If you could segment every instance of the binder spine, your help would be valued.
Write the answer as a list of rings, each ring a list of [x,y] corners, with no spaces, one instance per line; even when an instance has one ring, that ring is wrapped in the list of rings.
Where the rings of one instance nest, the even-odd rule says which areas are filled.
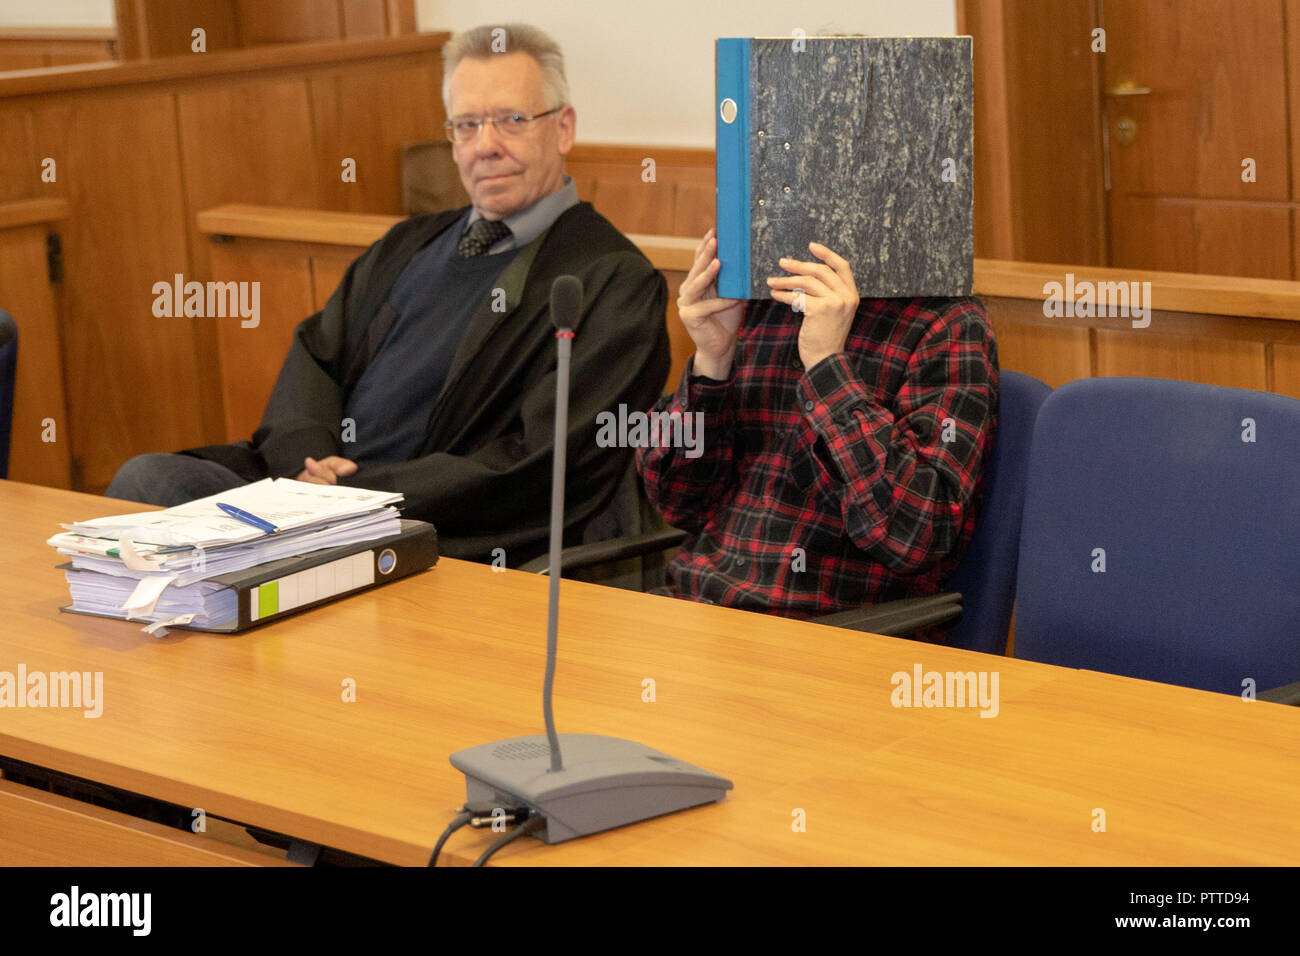
[[[241,618],[247,614],[249,624],[302,608],[308,607],[374,584],[376,576],[376,558],[373,550],[367,550],[252,586],[241,596]]]
[[[720,297],[748,299],[750,295],[750,141],[749,80],[750,39],[745,38],[723,38],[717,40],[716,59],[716,221],[718,244],[717,253],[721,266],[717,281],[718,293]],[[729,123],[724,114],[724,104],[728,99],[735,104],[734,118]]]
[[[323,560],[309,561],[305,567],[286,568],[285,573],[253,584],[236,585],[238,611],[236,631],[326,603],[338,597],[368,589],[428,568],[438,561],[437,536],[432,526],[403,520],[403,533],[399,536],[381,539],[365,549]]]

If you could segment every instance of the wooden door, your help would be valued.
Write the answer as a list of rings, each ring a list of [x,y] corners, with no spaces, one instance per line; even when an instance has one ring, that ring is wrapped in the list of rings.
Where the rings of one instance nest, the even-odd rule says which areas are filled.
[[[1300,104],[1287,102],[1287,42],[1296,47],[1300,39],[1286,30],[1288,16],[1295,23],[1295,0],[1096,0],[1105,41],[1101,89],[1105,146],[1109,177],[1108,214],[1111,266],[1287,279],[1294,279],[1290,219],[1294,205],[1288,170],[1300,157],[1288,156],[1288,108],[1300,119]]]

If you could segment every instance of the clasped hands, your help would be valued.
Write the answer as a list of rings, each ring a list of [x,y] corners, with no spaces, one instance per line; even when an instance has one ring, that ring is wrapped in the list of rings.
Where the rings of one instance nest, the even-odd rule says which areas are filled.
[[[358,467],[356,463],[348,459],[338,456],[328,456],[319,460],[307,456],[304,469],[296,476],[296,480],[313,483],[324,484],[337,484],[338,478],[349,476],[355,473]]]
[[[788,275],[767,278],[773,300],[789,305],[803,315],[798,338],[799,356],[805,370],[843,349],[860,300],[849,263],[826,246],[813,241],[808,250],[820,261],[811,262],[782,257],[777,263]],[[694,373],[723,381],[730,375],[744,300],[717,297],[716,280],[721,263],[716,257],[717,240],[714,228],[709,230],[698,246],[691,270],[681,286],[677,302],[680,318],[696,346]]]

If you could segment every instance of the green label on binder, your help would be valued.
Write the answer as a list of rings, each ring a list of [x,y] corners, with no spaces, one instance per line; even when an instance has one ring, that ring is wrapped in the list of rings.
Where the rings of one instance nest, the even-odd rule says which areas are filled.
[[[262,584],[258,589],[259,612],[257,617],[262,618],[278,613],[278,581]]]

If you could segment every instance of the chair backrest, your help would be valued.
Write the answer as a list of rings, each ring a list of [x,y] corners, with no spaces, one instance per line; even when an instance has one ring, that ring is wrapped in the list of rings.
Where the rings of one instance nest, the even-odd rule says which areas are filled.
[[[12,423],[18,340],[17,326],[13,318],[6,312],[0,309],[0,479],[7,478]]]
[[[950,628],[947,639],[948,645],[992,653],[1004,654],[1014,601],[1022,506],[1030,452],[1029,447],[1038,410],[1052,390],[1044,383],[1025,374],[1004,370],[1000,372],[998,424],[992,455],[986,465],[983,501],[978,504],[976,529],[966,556],[944,589],[962,593],[962,617]]]
[[[1146,378],[1096,378],[1069,383],[1056,390],[1042,406],[1035,429],[1021,535],[1014,653],[1018,657],[1240,695],[1248,678],[1262,691],[1300,678],[1300,401],[1264,392]]]
[[[470,200],[461,183],[458,170],[452,157],[452,144],[444,139],[403,145],[401,152],[401,169],[404,207],[409,215],[423,215],[461,207],[468,204]]]

